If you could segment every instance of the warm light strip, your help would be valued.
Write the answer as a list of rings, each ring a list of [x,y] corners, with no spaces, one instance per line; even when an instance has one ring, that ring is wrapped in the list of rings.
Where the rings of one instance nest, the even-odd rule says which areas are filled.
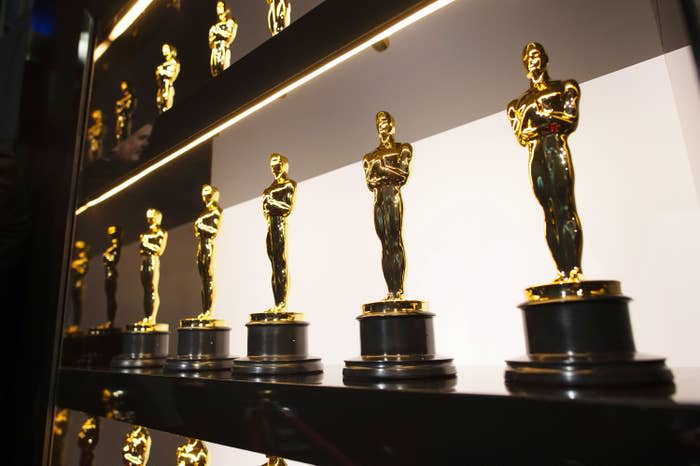
[[[101,42],[95,49],[93,53],[93,61],[97,61],[104,53],[109,47],[111,44],[108,40],[104,40],[106,41]]]
[[[205,142],[214,136],[261,109],[284,95],[289,93],[343,62],[349,59],[373,45],[456,0],[437,0],[375,35],[348,51],[283,87],[264,99],[219,124],[158,161],[146,167],[141,171],[94,199],[89,201],[77,209],[75,214],[79,215],[88,209],[112,197],[163,166],[169,163],[193,148]]]
[[[117,23],[112,30],[108,37],[109,41],[114,41],[125,31],[130,27],[133,23],[146,9],[152,2],[154,0],[137,0],[126,13]]]

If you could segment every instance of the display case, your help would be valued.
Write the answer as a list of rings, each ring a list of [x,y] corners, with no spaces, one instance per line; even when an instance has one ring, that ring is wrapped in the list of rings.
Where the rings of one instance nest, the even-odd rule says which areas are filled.
[[[700,281],[695,265],[700,259],[700,139],[700,87],[683,3],[641,0],[605,1],[328,0],[252,1],[143,0],[102,8],[92,39],[92,72],[85,85],[89,94],[78,138],[82,153],[74,220],[74,237],[54,406],[57,425],[52,438],[52,464],[123,464],[124,437],[136,427],[150,429],[150,464],[186,464],[176,452],[189,438],[204,441],[212,464],[258,464],[286,460],[288,464],[376,465],[381,464],[696,464],[700,462],[700,366],[695,335],[699,322],[692,299]],[[586,278],[620,281],[629,303],[630,335],[610,334],[608,324],[591,324],[589,340],[630,340],[625,352],[658,355],[664,377],[637,377],[637,366],[617,378],[586,379],[597,367],[576,368],[584,383],[505,384],[506,360],[536,350],[522,290],[555,277],[537,195],[538,183],[505,109],[528,88],[528,70],[523,68],[523,47],[532,40],[544,45],[549,73],[554,80],[575,80],[578,115],[567,145],[576,171],[575,205],[586,233],[582,259]],[[371,175],[372,154],[385,154],[388,123],[407,160],[402,182],[383,192]],[[391,300],[404,296],[423,307],[420,321],[371,327],[364,307],[383,300],[388,285]],[[398,365],[374,367],[370,377],[351,377],[366,370],[350,361],[381,360],[398,339],[406,344]],[[272,369],[260,361],[255,349],[280,332],[291,332]],[[205,364],[189,349],[195,339],[212,338],[223,363]],[[184,325],[203,313],[222,321],[217,338]],[[289,322],[261,328],[255,316],[280,308]],[[293,202],[267,197],[282,184],[292,190]],[[158,335],[144,344],[140,326],[158,326]],[[148,357],[121,357],[136,345],[146,345]],[[390,254],[392,233],[398,231],[401,260]],[[99,440],[86,442],[86,429],[93,429],[98,418]],[[141,8],[134,22],[122,29],[133,8]],[[544,326],[543,339],[563,330]],[[544,202],[545,220],[555,208]],[[196,360],[185,367],[169,360]]]

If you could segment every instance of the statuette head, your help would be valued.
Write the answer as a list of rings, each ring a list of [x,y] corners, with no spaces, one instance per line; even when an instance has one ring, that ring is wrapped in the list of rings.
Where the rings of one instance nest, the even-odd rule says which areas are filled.
[[[202,188],[201,194],[203,200],[206,205],[209,205],[213,203],[218,203],[220,195],[219,191],[216,187],[206,184]]]
[[[150,228],[155,229],[161,226],[162,218],[162,213],[158,210],[153,208],[149,208],[146,212],[146,216],[147,224]]]
[[[176,47],[171,45],[165,42],[162,46],[162,52],[163,56],[167,59],[174,58],[177,56],[177,51]]]
[[[288,163],[288,159],[282,155],[277,153],[272,153],[269,158],[271,171],[275,179],[285,178],[288,174],[289,165]]]
[[[539,81],[542,75],[547,72],[548,57],[543,46],[536,42],[529,42],[524,48],[522,56],[523,64],[527,72],[528,78],[533,81]]]

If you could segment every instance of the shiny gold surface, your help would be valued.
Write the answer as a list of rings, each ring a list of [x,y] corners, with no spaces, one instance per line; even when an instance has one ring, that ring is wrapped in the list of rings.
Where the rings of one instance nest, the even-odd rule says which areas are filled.
[[[107,419],[124,420],[124,414],[120,411],[126,394],[123,390],[111,390],[106,388],[102,390],[101,399],[106,411],[105,416]]]
[[[215,288],[213,276],[214,241],[220,230],[222,218],[222,210],[218,204],[220,195],[218,189],[212,186],[205,184],[202,188],[201,194],[205,206],[194,224],[195,234],[198,240],[197,259],[198,270],[202,281],[202,287],[201,292],[203,312],[198,317],[201,319],[209,319],[212,314],[212,310],[215,293]]]
[[[88,163],[91,163],[102,157],[103,145],[103,140],[106,133],[106,128],[104,124],[102,110],[98,109],[94,109],[91,113],[92,122],[87,131],[87,143],[88,141],[87,159]]]
[[[362,307],[362,314],[360,318],[380,315],[384,316],[391,315],[414,315],[418,314],[433,315],[430,311],[428,302],[413,300],[385,300],[376,302],[364,304]]]
[[[197,317],[193,318],[189,318],[181,319],[179,324],[180,328],[216,328],[227,327],[227,323],[225,320],[208,318],[206,319],[201,319]]]
[[[127,138],[131,134],[132,118],[133,111],[136,105],[137,101],[130,90],[127,82],[123,80],[120,84],[120,89],[122,96],[116,101],[115,108],[115,138],[117,143],[119,143]]]
[[[160,270],[160,257],[166,249],[168,233],[162,228],[162,212],[152,208],[146,211],[147,231],[140,235],[140,245],[141,265],[140,269],[141,279],[144,290],[144,319],[131,326],[135,331],[146,331],[150,328],[155,330],[157,314],[160,303],[158,289]]]
[[[164,62],[157,66],[155,74],[157,86],[156,104],[159,113],[163,113],[171,108],[174,102],[175,89],[174,84],[180,72],[180,64],[177,58],[177,48],[165,42],[162,46],[162,53],[164,57]]]
[[[376,126],[380,141],[378,148],[363,157],[363,167],[368,188],[374,193],[374,219],[375,229],[382,246],[382,269],[389,290],[385,300],[399,300],[403,298],[405,269],[405,254],[402,237],[403,204],[400,189],[407,182],[409,174],[409,166],[412,156],[411,144],[395,142],[395,121],[387,111],[379,111],[376,116]]]
[[[115,225],[111,225],[107,227],[107,232],[109,239],[109,243],[102,255],[102,259],[105,271],[105,290],[107,302],[107,321],[99,325],[98,328],[107,329],[113,327],[116,315],[117,308],[116,295],[118,276],[117,266],[121,257],[122,235],[121,227]]]
[[[126,436],[125,443],[122,450],[122,454],[123,464],[126,466],[146,466],[149,458],[151,443],[151,437],[147,427],[135,426]]]
[[[524,47],[522,59],[530,84],[529,89],[517,99],[509,103],[506,113],[519,144],[528,148],[531,186],[544,211],[547,242],[557,267],[557,275],[553,283],[574,283],[582,280],[581,258],[583,241],[581,225],[576,209],[574,193],[574,171],[567,138],[578,128],[580,89],[575,80],[552,81],[547,72],[548,57],[543,47],[539,43],[531,42]]]
[[[267,19],[268,21],[268,28],[273,37],[290,25],[291,17],[291,11],[292,7],[290,2],[287,0],[266,0],[269,6]]]
[[[78,435],[78,444],[81,451],[81,460],[80,462],[81,466],[92,464],[92,460],[94,456],[94,451],[99,440],[99,430],[100,426],[98,417],[88,417],[82,425]]]
[[[267,462],[260,466],[287,466],[286,462],[283,458],[274,456],[267,456]]]
[[[68,424],[70,417],[70,411],[66,408],[58,408],[54,417],[52,431],[54,436],[61,437],[65,435]]]
[[[288,177],[289,164],[287,158],[274,152],[269,158],[271,171],[275,179],[271,185],[263,191],[263,210],[268,226],[268,230],[266,242],[268,256],[270,260],[272,269],[272,286],[275,303],[274,308],[270,311],[277,312],[286,311],[289,278],[288,273],[286,251],[286,219],[293,209],[296,182]]]
[[[266,312],[254,313],[250,314],[250,320],[248,325],[280,324],[287,323],[299,322],[303,321],[304,316],[303,313],[299,313],[284,311],[271,311]]]
[[[73,308],[73,321],[67,330],[67,334],[74,334],[79,332],[83,311],[83,303],[86,286],[86,277],[89,267],[89,259],[88,255],[89,247],[84,241],[78,240],[74,242],[75,258],[71,263],[72,279],[72,283],[71,287]]]
[[[200,440],[188,438],[185,444],[181,445],[177,450],[176,456],[177,460],[177,466],[208,466],[208,450],[205,444]]]
[[[620,283],[619,281],[597,281],[588,280],[584,281],[546,284],[538,286],[530,287],[525,290],[525,296],[527,301],[531,304],[588,299],[599,297],[616,296],[623,296]]]
[[[230,66],[231,60],[231,55],[230,46],[235,39],[237,33],[238,25],[230,15],[230,11],[226,7],[224,1],[218,1],[216,7],[216,11],[219,21],[210,28],[208,38],[209,46],[211,50],[210,65],[210,69],[212,76],[216,76]]]

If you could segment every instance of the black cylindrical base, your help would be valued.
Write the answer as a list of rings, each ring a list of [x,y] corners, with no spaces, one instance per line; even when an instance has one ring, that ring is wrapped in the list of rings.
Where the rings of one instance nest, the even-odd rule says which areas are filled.
[[[123,345],[123,334],[120,329],[112,327],[107,329],[97,328],[90,329],[90,333],[85,337],[86,341],[86,349],[84,354],[80,360],[81,366],[90,367],[110,367],[111,359],[121,352]]]
[[[526,303],[521,305],[523,317],[528,356],[507,361],[505,379],[507,384],[533,384],[567,386],[638,385],[645,384],[672,383],[673,375],[666,366],[664,358],[638,354],[635,347],[629,315],[628,304],[629,298],[622,296],[605,296],[607,297],[544,303]]]
[[[154,331],[148,332],[143,332],[125,331],[122,335],[122,346],[120,354],[114,357],[111,362],[111,367],[118,368],[135,368],[160,367],[164,365],[169,349],[169,332]]]
[[[229,355],[229,345],[230,327],[205,327],[189,328],[178,328],[178,348],[177,355],[166,360],[165,369],[173,371],[195,371],[226,370],[231,369],[234,358]]]
[[[370,380],[375,379],[416,379],[453,376],[457,373],[451,359],[435,355],[435,350],[432,314],[427,311],[413,314],[360,316],[361,356],[357,358],[346,360],[343,374],[345,378]]]
[[[307,351],[308,340],[307,335],[308,323],[300,321],[292,322],[248,323],[248,356],[233,361],[233,375],[256,376],[268,376],[288,374],[297,374],[321,372],[323,368],[320,358],[308,356]]]

